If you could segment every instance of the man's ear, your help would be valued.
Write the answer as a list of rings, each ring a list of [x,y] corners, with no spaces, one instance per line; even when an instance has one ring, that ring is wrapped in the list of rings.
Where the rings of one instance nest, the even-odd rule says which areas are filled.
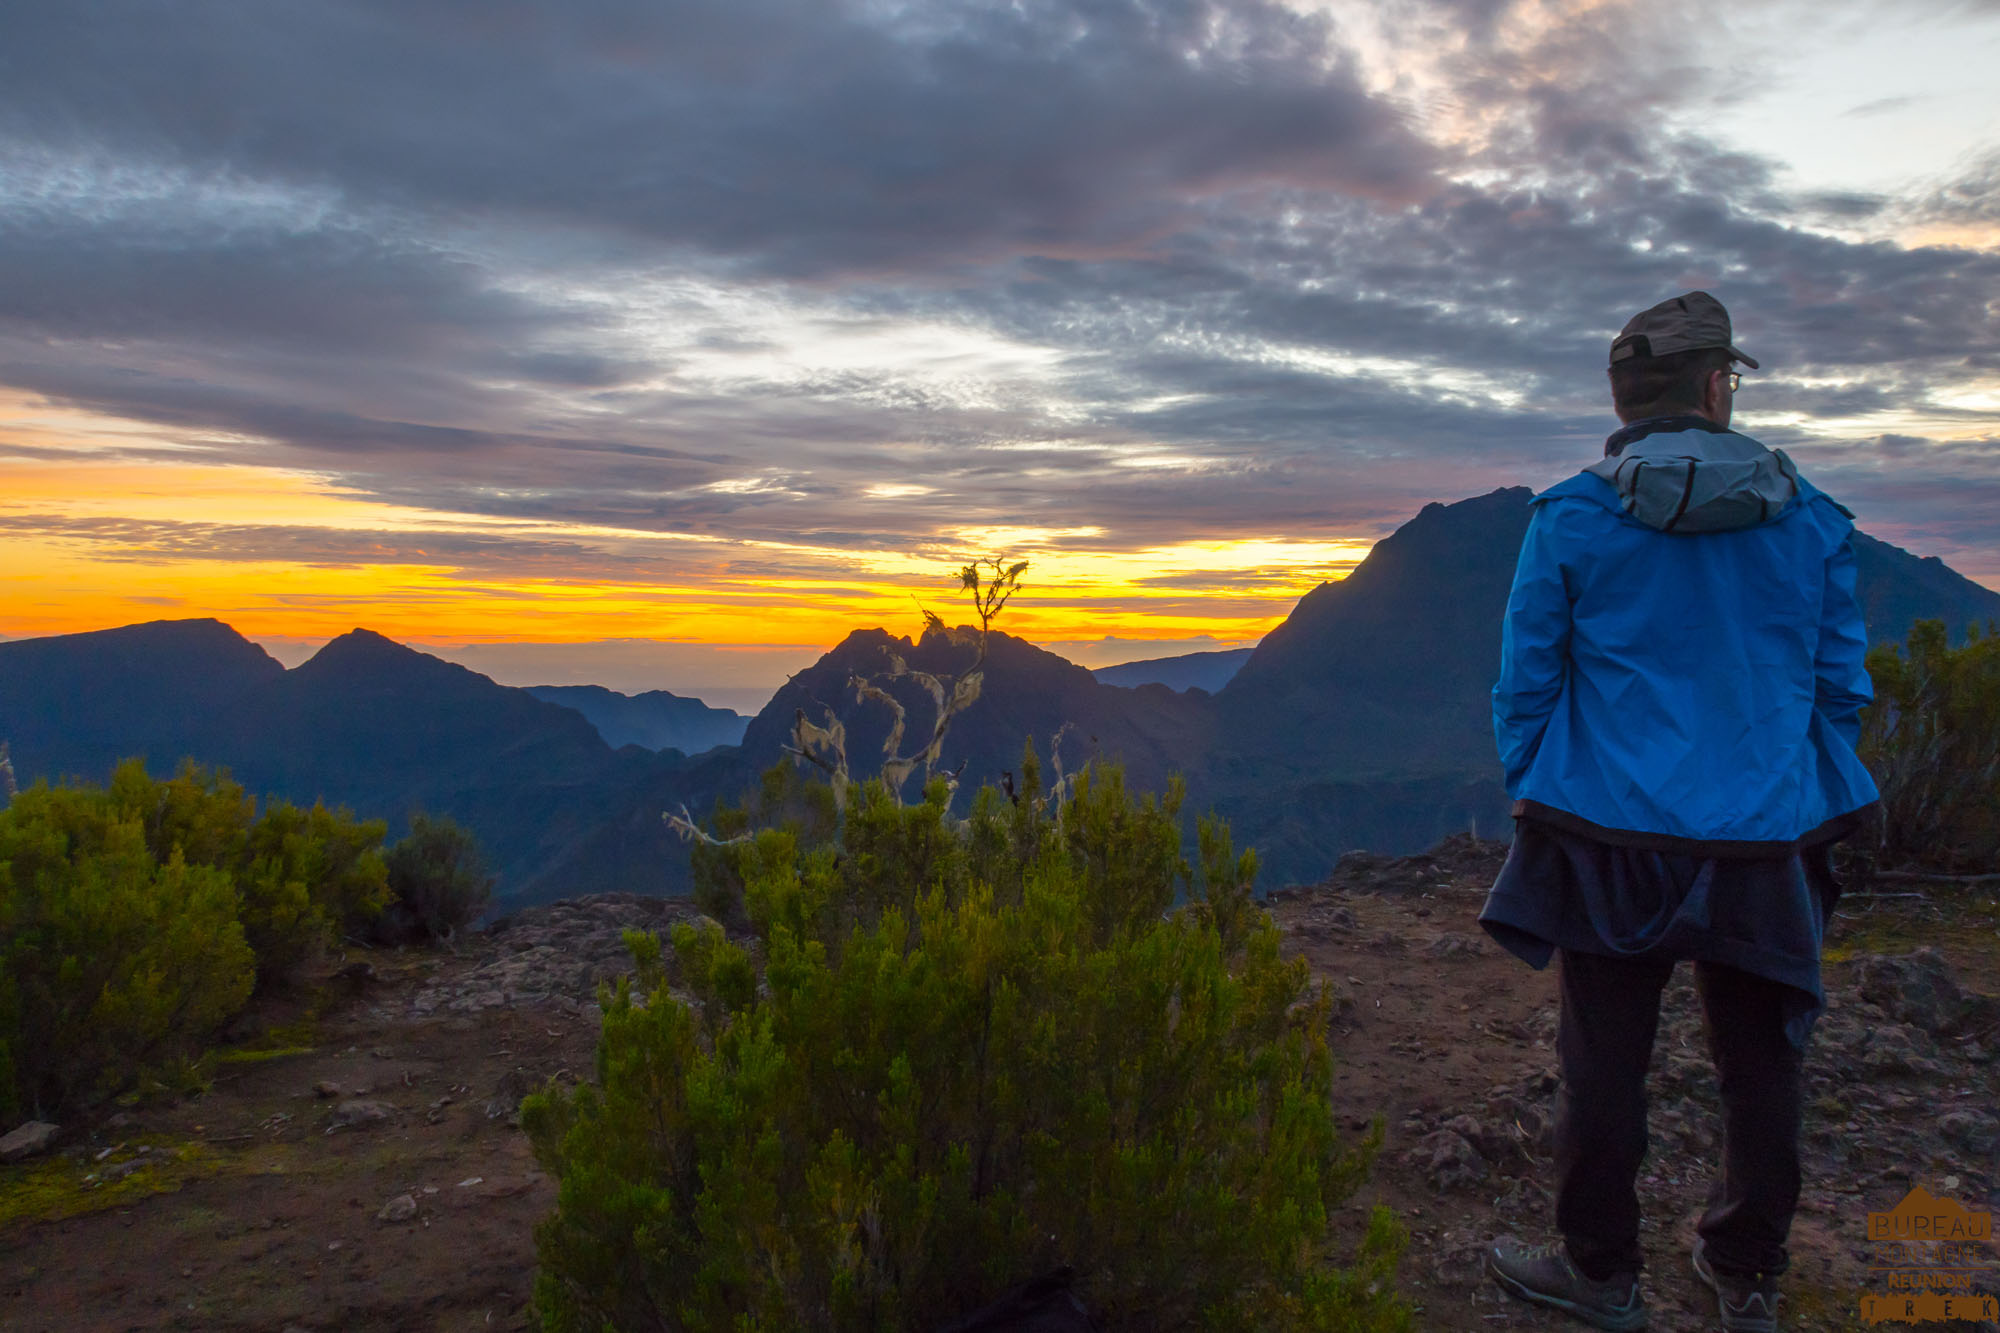
[[[1708,372],[1702,381],[1701,415],[1719,424],[1726,424],[1728,417],[1725,409],[1730,405],[1730,396],[1726,386],[1729,369]]]

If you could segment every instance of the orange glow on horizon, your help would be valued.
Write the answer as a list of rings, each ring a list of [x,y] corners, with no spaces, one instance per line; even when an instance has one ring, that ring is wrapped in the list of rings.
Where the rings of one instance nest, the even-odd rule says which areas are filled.
[[[1023,593],[1010,603],[1000,627],[1029,641],[1176,640],[1254,641],[1281,621],[1301,594],[1359,563],[1368,541],[1202,540],[1126,551],[1095,549],[1101,532],[965,528],[912,538],[908,550],[884,552],[480,516],[405,508],[344,493],[333,478],[308,471],[217,462],[202,449],[163,442],[125,424],[15,401],[1,402],[0,485],[7,577],[0,585],[0,633],[15,638],[79,632],[156,619],[217,617],[251,638],[324,639],[361,626],[407,642],[567,644],[629,638],[712,645],[832,645],[853,629],[876,626],[912,636],[920,629],[919,603],[953,622],[971,618],[955,574],[964,560],[997,551],[1030,562]]]

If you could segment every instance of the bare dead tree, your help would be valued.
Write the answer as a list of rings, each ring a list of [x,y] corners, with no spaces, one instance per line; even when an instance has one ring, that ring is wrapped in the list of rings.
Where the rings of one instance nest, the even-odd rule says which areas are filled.
[[[883,747],[882,779],[898,802],[909,779],[921,769],[925,786],[938,774],[943,742],[953,720],[979,699],[991,626],[1017,590],[1029,562],[987,557],[960,568],[961,589],[971,594],[979,628],[949,628],[936,613],[922,608],[927,630],[944,635],[952,644],[973,649],[973,662],[958,675],[942,675],[913,668],[900,654],[889,653],[886,669],[869,676],[852,674],[847,683],[860,700],[882,703],[892,711],[893,723]],[[790,742],[783,752],[822,770],[830,782],[837,817],[844,814],[853,783],[848,758],[845,726],[833,709],[821,703],[826,715],[824,726],[813,722],[802,707],[795,710]],[[921,749],[899,754],[909,721],[903,704],[886,687],[895,680],[909,680],[923,688],[933,701],[937,715]],[[695,823],[684,805],[677,811],[662,814],[667,825],[684,840],[717,846],[749,841],[750,833],[719,840]],[[953,791],[964,764],[943,776]]]
[[[885,669],[869,676],[851,675],[848,684],[859,700],[882,703],[894,717],[883,746],[882,779],[898,802],[910,778],[920,771],[926,788],[938,773],[944,740],[953,721],[981,697],[990,628],[1019,587],[1028,561],[1007,563],[1002,557],[988,557],[960,569],[961,589],[971,594],[979,628],[949,628],[935,612],[923,609],[927,629],[945,637],[951,644],[972,649],[974,656],[969,666],[954,677],[913,668],[901,655],[890,651]],[[844,810],[849,775],[844,728],[830,710],[827,727],[814,726],[800,710],[795,716],[793,740],[788,752],[823,769],[834,783],[837,810]],[[921,748],[901,753],[908,725],[908,712],[887,686],[898,679],[913,682],[930,695],[936,717]],[[945,773],[947,785],[955,790],[958,772]]]

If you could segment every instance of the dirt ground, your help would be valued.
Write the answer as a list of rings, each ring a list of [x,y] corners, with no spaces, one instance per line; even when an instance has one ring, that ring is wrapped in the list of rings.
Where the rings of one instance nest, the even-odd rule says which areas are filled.
[[[555,1186],[538,1172],[512,1116],[521,1094],[549,1077],[584,1078],[592,1066],[595,980],[614,970],[617,929],[684,912],[625,900],[601,920],[584,899],[527,928],[478,936],[458,954],[351,954],[373,977],[329,976],[314,1012],[278,1004],[204,1094],[140,1105],[67,1130],[54,1153],[0,1170],[0,1330],[499,1330],[528,1328],[536,1221],[554,1207]],[[1544,1237],[1550,1222],[1547,1112],[1554,1092],[1554,982],[1488,945],[1475,924],[1493,849],[1465,845],[1449,856],[1357,863],[1328,885],[1276,894],[1271,906],[1296,946],[1342,998],[1334,1032],[1339,1112],[1355,1128],[1385,1115],[1388,1141],[1343,1226],[1377,1200],[1394,1207],[1412,1232],[1401,1278],[1426,1331],[1581,1327],[1505,1298],[1477,1271],[1481,1247],[1497,1233]],[[1991,1115],[2000,1104],[1999,1035],[1975,1024],[1929,1030],[1857,997],[1875,958],[1933,945],[1966,992],[2000,991],[2000,915],[1989,900],[1847,902],[1828,948],[1831,1010],[1814,1045],[1804,1200],[1794,1229],[1782,1327],[1803,1332],[1861,1328],[1857,1302],[1872,1282],[1865,1213],[1892,1207],[1914,1183],[1984,1210],[1998,1205]],[[1691,991],[1682,976],[1671,989],[1654,1068],[1654,1145],[1642,1184],[1653,1330],[1713,1329],[1713,1301],[1686,1268],[1717,1134]]]

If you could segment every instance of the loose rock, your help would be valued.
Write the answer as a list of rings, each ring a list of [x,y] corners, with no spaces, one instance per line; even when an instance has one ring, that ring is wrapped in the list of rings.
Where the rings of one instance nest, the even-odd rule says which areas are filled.
[[[1924,1030],[1911,1025],[1887,1024],[1869,1032],[1861,1056],[1862,1067],[1871,1075],[1887,1077],[1898,1076],[1940,1076],[1943,1070],[1931,1056],[1932,1045]]]
[[[1445,959],[1475,956],[1486,952],[1485,946],[1477,939],[1468,935],[1448,933],[1440,936],[1425,951],[1429,957]]]
[[[59,1125],[34,1119],[19,1126],[0,1139],[0,1162],[12,1162],[26,1159],[49,1149],[60,1132]]]
[[[481,943],[491,945],[491,954],[474,969],[419,991],[412,1001],[412,1010],[421,1015],[445,1012],[465,1013],[539,1003],[575,1014],[594,1002],[599,984],[630,974],[634,966],[622,936],[627,928],[661,934],[681,922],[698,922],[706,918],[690,900],[611,892],[529,908],[490,924],[480,935]]]
[[[329,1129],[370,1126],[390,1120],[395,1112],[393,1107],[380,1101],[362,1100],[347,1100],[336,1104]]]
[[[1856,988],[1861,997],[1877,1005],[1894,1019],[1934,1035],[1953,1027],[1967,1004],[1942,954],[1934,948],[1925,948],[1902,956],[1879,956],[1860,960]]]
[[[499,1119],[514,1116],[518,1111],[522,1100],[539,1086],[539,1081],[533,1078],[523,1070],[515,1069],[502,1076],[496,1086],[494,1093],[485,1103],[484,1112],[489,1119]]]
[[[1464,1136],[1453,1129],[1443,1128],[1428,1135],[1406,1154],[1406,1160],[1422,1169],[1426,1178],[1437,1192],[1444,1193],[1476,1183],[1486,1178],[1490,1171],[1488,1164]]]
[[[2000,1121],[1990,1115],[1968,1110],[1961,1110],[1945,1114],[1937,1122],[1938,1131],[1951,1144],[1971,1154],[1982,1155],[1992,1153],[2000,1143]]]
[[[389,1200],[378,1212],[377,1220],[387,1223],[402,1223],[413,1219],[418,1211],[418,1205],[413,1195],[406,1193]]]

